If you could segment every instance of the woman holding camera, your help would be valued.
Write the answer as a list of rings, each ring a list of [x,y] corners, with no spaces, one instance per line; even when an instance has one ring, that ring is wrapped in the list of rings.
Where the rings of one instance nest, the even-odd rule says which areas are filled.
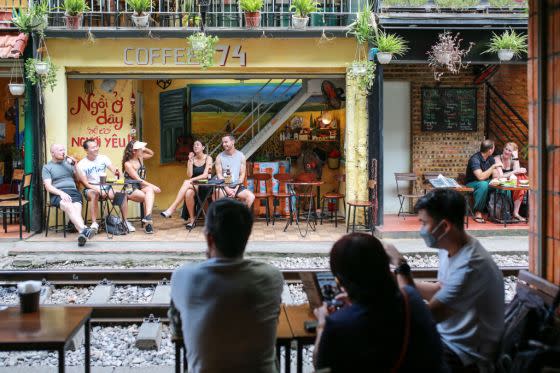
[[[415,288],[406,285],[400,290],[389,266],[389,259],[381,242],[371,234],[353,233],[343,237],[336,242],[330,252],[330,264],[331,270],[342,290],[346,292],[337,297],[346,304],[337,311],[325,304],[314,311],[318,321],[314,358],[317,369],[330,368],[332,373],[341,372],[375,371],[384,372],[415,372],[419,370],[430,372],[442,372],[442,349],[440,338],[430,313]]]

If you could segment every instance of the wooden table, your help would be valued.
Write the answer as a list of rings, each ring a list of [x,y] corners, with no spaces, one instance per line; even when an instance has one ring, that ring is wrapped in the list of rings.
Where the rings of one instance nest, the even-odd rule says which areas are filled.
[[[85,330],[85,357],[84,364],[86,373],[90,373],[90,320],[92,308],[86,307],[41,306],[39,312],[22,314],[19,307],[10,307],[0,312],[0,351],[24,351],[39,350],[58,351],[58,371],[62,373],[65,369],[65,350],[68,343],[80,329],[83,325]]]
[[[316,320],[315,316],[310,308],[309,304],[301,304],[303,305],[291,306],[285,306],[287,318],[294,338],[297,343],[297,356],[296,360],[297,368],[297,373],[301,373],[303,370],[303,359],[302,354],[304,345],[309,345],[314,344],[316,337],[316,333],[306,331],[304,327],[304,322],[310,320]]]
[[[292,330],[289,323],[286,311],[286,306],[282,304],[280,310],[277,328],[277,341],[276,350],[278,362],[280,362],[280,347],[285,347],[285,354],[284,358],[285,366],[285,372],[290,373],[291,364],[290,347],[293,336]],[[187,362],[184,353],[182,359],[181,358],[181,351],[184,345],[183,338],[181,337],[173,336],[172,340],[175,344],[175,373],[181,373],[181,360],[182,360],[186,367]],[[185,367],[184,371],[186,371]]]
[[[284,233],[287,229],[295,220],[300,235],[303,239],[308,233],[309,229],[316,231],[316,216],[312,222],[312,213],[316,213],[313,208],[314,204],[313,188],[317,187],[317,197],[319,197],[320,186],[325,183],[322,181],[315,181],[311,182],[286,182],[286,188],[289,195],[290,193],[289,202],[289,211],[290,215],[284,228]],[[299,224],[299,209],[298,207],[300,198],[309,198],[309,204],[308,211],[303,215],[306,216],[305,223],[305,228],[303,231]],[[295,206],[292,206],[292,202],[295,198]],[[316,208],[318,208],[319,204],[318,202]],[[299,187],[299,191],[295,190]]]
[[[507,197],[506,191],[529,191],[529,185],[525,186],[505,186],[497,184],[498,185],[489,184],[490,188],[497,190],[502,191],[502,193],[497,193],[496,198],[501,198],[502,202],[502,221],[504,225],[504,228],[506,228],[508,223],[517,222],[517,221],[508,220],[506,216],[504,207],[506,202],[510,204],[510,201],[507,201]],[[494,204],[494,218],[496,215],[496,201]],[[499,219],[496,219],[499,223]]]

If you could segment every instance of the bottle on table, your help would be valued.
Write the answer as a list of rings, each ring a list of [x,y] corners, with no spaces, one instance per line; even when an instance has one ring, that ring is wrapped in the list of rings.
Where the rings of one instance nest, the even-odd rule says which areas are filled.
[[[226,168],[226,170],[224,178],[225,183],[229,184],[232,183],[232,179],[231,172],[229,164]]]

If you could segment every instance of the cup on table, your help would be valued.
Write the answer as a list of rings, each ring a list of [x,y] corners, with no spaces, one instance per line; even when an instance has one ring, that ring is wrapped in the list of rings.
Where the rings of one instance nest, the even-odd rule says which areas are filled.
[[[99,176],[100,180],[100,184],[105,184],[107,180],[107,178],[106,174],[102,173],[104,174],[100,174]]]
[[[41,287],[41,281],[24,281],[26,282],[19,283],[17,287],[20,304],[20,309],[21,313],[30,313],[39,311],[39,303]]]

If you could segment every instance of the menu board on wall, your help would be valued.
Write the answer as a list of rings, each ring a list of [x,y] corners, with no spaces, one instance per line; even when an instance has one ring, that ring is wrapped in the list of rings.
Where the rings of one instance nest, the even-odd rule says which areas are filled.
[[[477,87],[457,88],[444,88],[422,87],[422,131],[445,132],[468,132],[477,130]]]

